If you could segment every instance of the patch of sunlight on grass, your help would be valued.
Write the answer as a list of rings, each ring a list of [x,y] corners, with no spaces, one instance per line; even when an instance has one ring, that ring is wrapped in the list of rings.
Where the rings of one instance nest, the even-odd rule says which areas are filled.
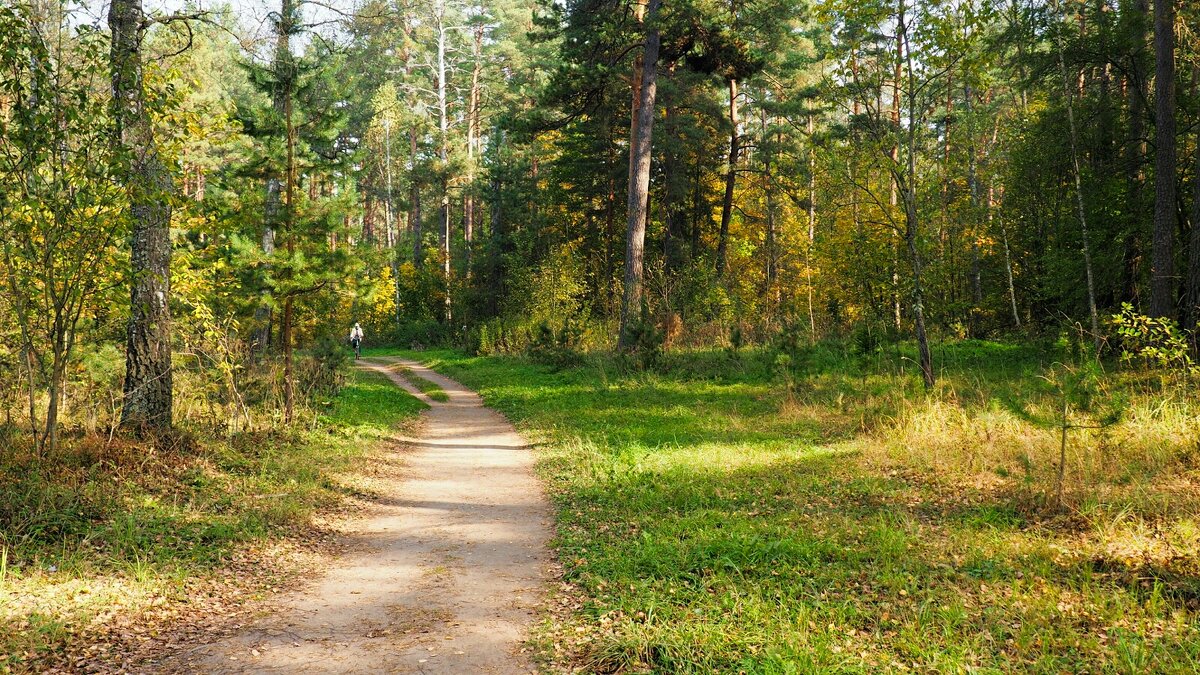
[[[1157,482],[1121,484],[1111,464],[1082,457],[1071,466],[1080,488],[1075,512],[1047,513],[1039,499],[1054,435],[1033,429],[993,403],[1001,395],[1035,396],[1028,383],[1042,367],[1038,350],[970,341],[942,349],[943,376],[937,392],[926,394],[913,374],[892,366],[885,354],[856,359],[818,347],[808,354],[792,396],[786,395],[768,362],[748,349],[735,360],[717,351],[669,355],[665,373],[630,373],[602,360],[563,371],[511,357],[468,357],[449,351],[405,353],[474,388],[538,442],[539,466],[558,508],[558,551],[570,589],[561,600],[576,609],[545,624],[536,642],[585,670],[690,673],[1093,671],[1191,673],[1200,661],[1197,516],[1194,481],[1171,473],[1181,446],[1192,441],[1194,403],[1154,408],[1145,397],[1127,424],[1159,424],[1144,438],[1164,440],[1174,448],[1152,450],[1132,425],[1116,431],[1099,452],[1120,453]]]

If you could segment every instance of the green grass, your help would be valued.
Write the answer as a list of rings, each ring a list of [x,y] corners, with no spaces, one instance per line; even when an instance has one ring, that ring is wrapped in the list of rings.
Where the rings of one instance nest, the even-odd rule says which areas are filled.
[[[669,355],[665,374],[629,374],[605,357],[562,372],[511,357],[469,357],[446,351],[407,353],[474,388],[539,443],[540,467],[559,512],[555,545],[576,598],[563,599],[574,611],[548,619],[538,641],[546,658],[600,672],[745,673],[850,672],[1195,672],[1200,663],[1200,532],[1194,476],[1184,458],[1148,460],[1145,482],[1089,485],[1068,513],[1051,512],[1040,499],[1050,467],[1039,467],[1042,436],[995,411],[996,395],[1037,395],[1036,375],[1046,364],[1038,351],[981,343],[944,347],[938,360],[944,385],[927,395],[903,361],[809,350],[790,399],[764,353],[687,352]],[[1164,412],[1125,432],[1138,456],[1137,434],[1180,435],[1155,452],[1184,454],[1197,437],[1186,417]],[[1006,454],[1010,444],[1027,455]],[[1134,406],[1153,408],[1149,397]]]
[[[449,395],[437,384],[424,378],[409,368],[404,367],[397,370],[407,381],[432,400],[440,402],[449,402]]]
[[[304,540],[314,535],[310,519],[317,510],[335,506],[357,489],[340,477],[392,434],[394,426],[415,417],[426,406],[377,373],[355,371],[342,391],[296,429],[237,434],[230,438],[200,438],[162,449],[122,440],[87,437],[73,439],[61,455],[46,463],[11,451],[0,456],[0,598],[0,671],[45,668],[87,635],[93,618],[111,612],[135,617],[158,599],[178,600],[192,584],[220,573],[225,562],[289,536]]]

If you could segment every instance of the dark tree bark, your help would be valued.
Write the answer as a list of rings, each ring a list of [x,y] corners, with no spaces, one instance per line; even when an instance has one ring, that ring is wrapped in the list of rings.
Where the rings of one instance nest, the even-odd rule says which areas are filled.
[[[1189,257],[1187,277],[1187,326],[1193,330],[1193,346],[1195,351],[1200,352],[1200,138],[1198,138],[1195,154],[1195,164],[1191,210],[1191,227],[1189,241]]]
[[[731,78],[728,83],[729,91],[729,104],[728,113],[731,126],[730,139],[730,146],[725,183],[725,187],[717,250],[716,269],[718,277],[723,276],[727,263],[728,240],[736,183],[736,167],[740,152],[740,137],[738,127],[739,122],[737,101],[738,95],[738,82],[737,78]]]
[[[498,316],[501,308],[499,300],[507,295],[507,290],[505,262],[507,254],[511,253],[504,215],[503,202],[504,187],[501,176],[500,169],[492,165],[490,178],[489,229],[490,245],[488,271],[490,292],[486,294],[489,316]],[[504,145],[504,130],[497,125],[493,130],[493,140],[497,156],[501,158]]]
[[[661,0],[649,0],[646,18],[647,28],[642,63],[638,104],[635,109],[635,141],[630,148],[631,157],[628,196],[627,236],[623,293],[618,347],[622,349],[630,348],[631,328],[639,315],[642,303],[643,260],[646,223],[648,208],[651,156],[651,144],[657,83],[657,69],[660,46],[660,32],[655,24]]]
[[[1174,317],[1176,308],[1176,284],[1174,272],[1174,238],[1177,219],[1176,188],[1177,155],[1176,136],[1174,31],[1175,15],[1174,0],[1156,0],[1154,10],[1156,127],[1155,136],[1155,204],[1152,255],[1150,316],[1159,317]]]
[[[128,153],[130,162],[128,187],[133,231],[130,241],[132,278],[130,293],[131,314],[126,335],[126,371],[121,425],[128,428],[167,429],[172,423],[171,317],[169,307],[171,246],[170,235],[172,179],[157,152],[153,125],[146,108],[140,47],[142,43],[144,16],[140,0],[112,0],[108,19],[111,32],[111,72],[116,142]]]
[[[1124,254],[1122,299],[1137,304],[1139,297],[1139,273],[1143,252],[1144,197],[1146,140],[1145,127],[1145,103],[1147,99],[1147,79],[1145,71],[1143,54],[1148,42],[1146,21],[1150,11],[1148,0],[1126,0],[1121,9],[1121,14],[1129,18],[1132,29],[1131,39],[1134,45],[1127,76],[1127,88],[1129,128],[1125,151],[1126,179],[1129,185],[1131,210],[1133,217],[1123,243]]]

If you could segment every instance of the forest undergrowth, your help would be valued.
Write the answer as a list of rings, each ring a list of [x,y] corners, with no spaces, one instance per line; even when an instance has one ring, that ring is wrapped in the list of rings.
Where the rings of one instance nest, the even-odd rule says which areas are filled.
[[[451,351],[406,352],[477,389],[539,443],[540,466],[558,508],[557,550],[567,574],[535,643],[550,666],[597,672],[1194,672],[1200,660],[1200,498],[1200,433],[1194,383],[1103,363],[1088,383],[1063,375],[1070,358],[1049,348],[966,340],[939,348],[939,386],[926,394],[905,346],[861,352],[838,342],[802,348],[783,359],[775,349],[669,351],[647,372],[609,356],[590,356],[577,366],[548,365],[517,357],[471,357]],[[1061,475],[1063,404],[1068,408],[1065,461]]]
[[[53,458],[41,457],[16,432],[6,436],[0,457],[0,615],[0,672],[118,669],[152,646],[188,641],[189,635],[213,629],[238,616],[247,601],[286,587],[300,567],[307,567],[336,548],[327,516],[346,508],[347,500],[365,490],[354,477],[357,465],[394,435],[394,426],[414,418],[424,405],[375,373],[353,372],[338,393],[314,398],[300,424],[218,434],[202,425],[181,424],[180,432],[157,440],[139,440],[80,429],[66,438]]]

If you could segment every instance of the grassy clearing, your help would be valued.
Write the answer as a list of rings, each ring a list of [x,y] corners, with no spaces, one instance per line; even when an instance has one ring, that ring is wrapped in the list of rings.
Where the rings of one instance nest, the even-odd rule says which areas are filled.
[[[686,352],[670,355],[663,374],[624,374],[607,358],[561,372],[512,358],[470,358],[450,352],[409,353],[479,391],[541,443],[541,466],[559,510],[557,549],[577,596],[559,599],[573,610],[548,622],[540,642],[550,661],[600,672],[760,673],[819,672],[1195,672],[1200,665],[1200,535],[1196,400],[1116,375],[1111,384],[1130,397],[1125,421],[1104,431],[1073,434],[1067,468],[1069,508],[1052,509],[1045,500],[1055,472],[1057,435],[1020,419],[998,401],[1019,399],[1034,408],[1055,403],[1038,379],[1055,357],[1037,350],[966,342],[940,350],[941,387],[927,395],[896,353],[859,357],[830,347],[807,350],[789,393],[769,353]]]
[[[301,429],[238,435],[221,439],[184,439],[167,448],[90,436],[74,439],[54,461],[38,461],[14,445],[0,452],[0,568],[0,670],[38,670],[69,658],[110,658],[102,653],[79,654],[81,649],[136,637],[179,620],[181,614],[203,606],[196,593],[220,595],[223,588],[237,594],[278,583],[278,570],[258,558],[281,539],[303,547],[318,542],[324,534],[311,525],[315,512],[333,508],[358,489],[340,476],[391,434],[393,426],[415,416],[425,406],[376,373],[354,372],[345,388]]]

